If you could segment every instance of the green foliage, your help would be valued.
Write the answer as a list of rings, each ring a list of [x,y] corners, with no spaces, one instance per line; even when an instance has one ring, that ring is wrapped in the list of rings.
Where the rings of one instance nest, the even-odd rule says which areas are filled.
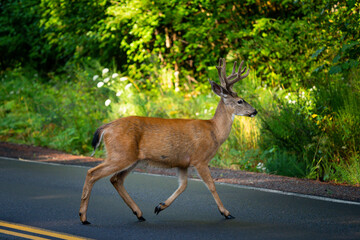
[[[99,1],[97,0],[93,0],[84,2],[80,1],[60,0],[42,0],[40,6],[41,18],[39,26],[43,31],[41,36],[47,44],[49,50],[54,51],[54,60],[61,64],[63,64],[69,61],[78,61],[85,56],[89,58],[94,57],[101,58],[103,54],[103,49],[98,46],[101,41],[102,36],[100,36],[99,30],[102,26],[101,22],[105,17],[105,10],[108,5],[106,0]],[[115,46],[105,51],[113,51],[112,54],[121,53]],[[106,60],[110,59],[108,56]]]
[[[317,74],[346,72],[359,64],[359,3],[352,1],[337,2],[333,0],[313,1],[270,1],[266,2],[249,0],[245,1],[167,1],[154,2],[146,0],[114,1],[106,1],[36,0],[18,1],[6,1],[0,5],[1,11],[0,24],[7,27],[1,28],[0,46],[2,50],[1,62],[2,68],[28,62],[41,71],[53,70],[69,62],[78,62],[97,58],[104,66],[112,61],[120,71],[137,80],[139,85],[147,86],[146,81],[158,81],[163,85],[187,90],[195,88],[194,81],[206,82],[208,66],[214,66],[220,56],[228,56],[229,60],[246,59],[263,83],[273,87],[280,86],[295,88],[297,83],[307,87],[313,84]]]
[[[280,105],[274,106],[272,110],[264,110],[264,114],[260,117],[262,121],[261,134],[262,138],[261,147],[263,150],[264,158],[267,159],[265,166],[270,173],[274,172],[288,176],[299,176],[304,177],[309,173],[312,161],[314,154],[313,140],[318,136],[318,128],[316,125],[300,107],[303,105],[295,100],[292,100],[286,95]]]
[[[307,73],[311,67],[311,54],[318,48],[317,41],[309,42],[309,38],[315,40],[319,26],[313,22],[315,18],[306,14],[309,8],[315,11],[319,11],[316,5],[311,3],[287,2],[274,2],[266,4],[252,1],[219,1],[215,3],[210,1],[165,1],[155,4],[153,1],[120,1],[120,4],[111,6],[107,10],[107,29],[121,29],[124,36],[121,45],[128,57],[128,73],[136,79],[146,78],[155,79],[161,75],[158,69],[167,69],[180,73],[173,80],[175,86],[179,85],[190,89],[192,77],[202,82],[206,82],[206,66],[216,65],[214,59],[229,54],[230,59],[247,59],[249,64],[255,68],[259,77],[269,85],[274,86],[283,84],[290,86],[311,76]],[[202,63],[195,67],[194,63]]]
[[[91,147],[89,143],[95,128],[106,118],[107,114],[101,106],[97,99],[103,96],[94,91],[84,74],[80,72],[70,72],[62,77],[67,78],[66,84],[56,84],[60,79],[50,79],[48,84],[43,84],[37,73],[26,69],[16,69],[10,72],[6,72],[1,78],[0,99],[1,104],[0,111],[1,122],[0,123],[1,141],[10,141],[45,146],[76,153],[82,153],[90,151]]]
[[[337,164],[333,164],[334,172],[332,176],[329,176],[333,179],[339,182],[343,182],[356,185],[359,185],[360,179],[360,160],[358,155],[354,155],[352,159],[350,159],[346,162],[340,162]]]
[[[268,173],[280,175],[294,177],[292,176],[303,178],[307,176],[306,167],[306,163],[299,161],[295,154],[290,153],[286,151],[281,151],[273,149],[268,150],[264,151],[262,156],[265,160],[265,168]]]
[[[260,145],[265,155],[266,166],[271,173],[272,169],[281,172],[285,165],[283,159],[288,159],[288,163],[287,167],[296,166],[298,173],[294,176],[303,176],[328,181],[332,180],[338,182],[344,181],[346,175],[348,179],[360,179],[357,170],[353,171],[349,171],[347,166],[357,166],[358,162],[360,131],[358,126],[360,109],[358,104],[360,100],[359,92],[354,92],[352,87],[343,83],[338,79],[332,77],[333,83],[326,88],[315,89],[313,88],[307,91],[312,94],[308,94],[303,91],[298,95],[289,93],[282,98],[275,102],[280,105],[277,105],[269,112],[261,117],[262,121],[261,134],[263,138]]]
[[[319,66],[313,71],[316,73],[323,71],[333,74],[342,73],[346,75],[351,69],[355,69],[359,64],[360,58],[360,24],[359,11],[360,3],[354,0],[346,1],[339,1],[329,0],[323,2],[321,9],[323,10],[315,15],[317,19],[317,23],[321,29],[317,38],[319,42],[319,48],[312,56],[313,59],[320,59],[317,64]]]
[[[33,0],[29,1],[25,0],[5,0],[0,3],[0,53],[0,67],[1,69],[29,61],[36,50],[34,49],[40,49],[43,43],[40,39],[40,30],[38,26],[40,20],[39,9],[40,0]],[[43,55],[43,52],[38,53]]]

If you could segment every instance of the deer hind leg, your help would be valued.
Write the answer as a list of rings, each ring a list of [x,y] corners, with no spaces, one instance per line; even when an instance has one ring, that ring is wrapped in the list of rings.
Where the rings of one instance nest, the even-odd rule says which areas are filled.
[[[170,206],[175,199],[186,189],[187,183],[187,168],[178,168],[179,184],[178,188],[176,190],[166,201],[161,203],[157,206],[155,208],[154,213],[159,214],[159,212]]]
[[[87,214],[86,216],[90,196],[92,188],[95,182],[104,177],[108,176],[112,174],[128,167],[129,167],[129,163],[123,162],[124,163],[118,162],[116,162],[116,164],[108,162],[104,162],[99,165],[95,167],[88,170],[83,189],[79,213],[80,219],[83,224],[90,224],[87,220]]]
[[[113,185],[121,197],[124,201],[137,217],[139,221],[145,221],[145,220],[142,215],[142,211],[140,209],[134,201],[130,196],[126,190],[124,186],[124,181],[127,175],[133,170],[136,165],[136,162],[135,164],[131,166],[131,167],[112,176],[110,180]]]
[[[221,214],[222,215],[227,219],[231,219],[234,218],[230,213],[223,205],[217,192],[216,191],[215,185],[210,173],[208,166],[199,165],[201,166],[196,166],[196,168],[200,176],[204,182],[207,186],[213,197],[216,203]]]

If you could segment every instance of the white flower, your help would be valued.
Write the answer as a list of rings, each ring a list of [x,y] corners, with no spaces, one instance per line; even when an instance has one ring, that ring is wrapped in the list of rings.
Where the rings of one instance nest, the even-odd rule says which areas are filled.
[[[129,89],[130,88],[132,84],[130,83],[125,86],[125,90]]]
[[[262,162],[259,162],[256,167],[258,169],[262,168],[264,165]]]
[[[117,97],[121,96],[122,92],[123,91],[119,91],[116,93],[116,96],[119,96]]]
[[[108,68],[104,68],[102,71],[103,76],[104,75],[109,72],[109,69]]]
[[[112,76],[112,78],[115,78],[119,76],[117,73],[113,73]]]
[[[106,83],[111,79],[108,77],[109,78],[105,78],[104,81]]]
[[[93,81],[96,81],[99,77],[100,76],[97,75],[93,76]]]
[[[99,82],[97,85],[98,88],[102,87],[104,84],[103,82]]]
[[[123,81],[125,81],[129,79],[126,77],[122,77],[118,80]]]
[[[179,92],[180,90],[177,86],[175,89],[175,92]]]
[[[266,168],[262,162],[259,162],[256,167],[258,170],[265,171],[266,169]]]
[[[109,100],[108,98],[105,102],[105,106],[109,106],[111,102],[110,98]]]

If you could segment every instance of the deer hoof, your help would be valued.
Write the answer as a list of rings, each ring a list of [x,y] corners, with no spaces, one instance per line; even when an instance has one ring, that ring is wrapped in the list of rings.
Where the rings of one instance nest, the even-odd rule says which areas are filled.
[[[224,217],[227,219],[234,219],[235,217],[231,215],[229,215]]]
[[[157,215],[159,214],[159,212],[163,210],[162,207],[163,206],[165,206],[165,203],[161,202],[163,203],[159,203],[159,205],[155,207],[154,213]]]
[[[141,216],[139,217],[138,218],[137,213],[136,211],[133,211],[133,214],[137,216],[137,217],[140,222],[146,221],[146,219]]]
[[[225,219],[234,219],[235,217],[230,214],[226,216],[224,213],[220,212],[223,217],[224,215]]]
[[[86,220],[83,221],[82,218],[82,213],[79,213],[80,218],[80,222],[81,221],[83,225],[88,225],[91,223]],[[84,219],[84,218],[83,217],[83,219]],[[86,218],[85,217],[85,219],[86,219]]]

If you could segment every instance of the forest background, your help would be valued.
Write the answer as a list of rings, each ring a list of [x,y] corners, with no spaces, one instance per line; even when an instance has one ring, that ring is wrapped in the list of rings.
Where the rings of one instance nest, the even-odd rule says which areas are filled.
[[[310,0],[276,0],[270,1],[248,0],[196,0],[192,1],[174,0],[130,0],[126,1],[96,0],[81,1],[65,0],[5,0],[0,2],[0,140],[49,147],[77,154],[88,155],[91,151],[91,139],[94,131],[102,124],[123,116],[136,115],[171,118],[191,118],[208,119],[212,117],[219,99],[212,93],[207,79],[218,81],[216,67],[219,57],[226,58],[229,72],[233,62],[243,60],[250,69],[250,75],[235,87],[238,93],[258,110],[259,114],[254,118],[236,117],[231,135],[211,162],[212,166],[261,172],[359,185],[360,181],[360,75],[359,67],[360,55],[360,5],[358,1]]]

